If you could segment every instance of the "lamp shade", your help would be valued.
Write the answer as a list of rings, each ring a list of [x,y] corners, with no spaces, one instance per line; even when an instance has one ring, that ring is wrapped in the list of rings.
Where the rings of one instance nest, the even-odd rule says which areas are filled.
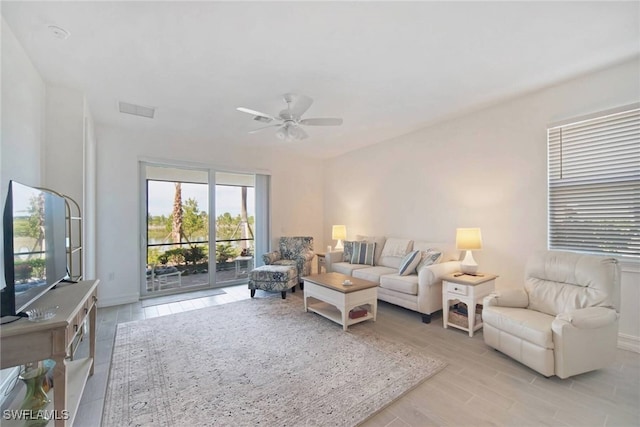
[[[478,250],[482,248],[482,241],[481,232],[480,228],[458,228],[456,234],[456,248],[460,250]]]
[[[332,230],[332,239],[335,240],[342,240],[346,239],[346,226],[344,225],[333,225]]]

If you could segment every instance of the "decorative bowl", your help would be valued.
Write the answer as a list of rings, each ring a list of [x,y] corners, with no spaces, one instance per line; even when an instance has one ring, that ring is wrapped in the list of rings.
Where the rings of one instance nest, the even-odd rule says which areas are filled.
[[[39,322],[48,320],[54,317],[59,306],[53,306],[55,307],[39,308],[34,308],[26,311],[29,320],[35,322]]]

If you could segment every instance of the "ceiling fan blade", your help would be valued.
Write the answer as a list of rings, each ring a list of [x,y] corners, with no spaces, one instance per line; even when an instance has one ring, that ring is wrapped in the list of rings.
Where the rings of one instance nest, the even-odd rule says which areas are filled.
[[[285,100],[290,99],[295,102],[291,105],[290,112],[294,117],[301,117],[310,107],[313,103],[313,99],[305,95],[299,94],[285,94]]]
[[[272,116],[268,114],[260,112],[250,109],[242,107],[237,107],[237,110],[246,113],[253,115],[257,117],[262,117],[270,120],[274,120],[276,119]]]
[[[342,118],[311,118],[307,119],[299,120],[299,124],[305,125],[324,126],[333,126],[340,125],[344,122]]]

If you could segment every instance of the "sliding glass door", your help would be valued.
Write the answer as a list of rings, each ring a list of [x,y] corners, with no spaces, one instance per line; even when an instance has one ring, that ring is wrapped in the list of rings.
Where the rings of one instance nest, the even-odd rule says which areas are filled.
[[[221,172],[217,172],[215,190],[216,222],[216,284],[225,285],[248,277],[248,273],[254,266],[255,244],[254,232],[255,226],[255,182],[254,175]]]
[[[256,253],[260,255],[268,250],[268,176],[242,173],[234,173],[141,162],[141,169],[143,228],[141,296],[150,296],[247,283],[249,271],[256,265]]]
[[[175,292],[197,288],[206,287],[210,284],[209,265],[209,196],[208,171],[200,170],[151,166],[145,166],[146,208],[145,279],[143,286],[143,294],[151,294]]]

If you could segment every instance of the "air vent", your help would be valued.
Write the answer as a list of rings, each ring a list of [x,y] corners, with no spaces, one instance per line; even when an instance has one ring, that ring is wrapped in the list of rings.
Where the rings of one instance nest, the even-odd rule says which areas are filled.
[[[122,113],[134,115],[149,118],[154,118],[155,108],[136,105],[124,102],[119,102],[119,111]]]

